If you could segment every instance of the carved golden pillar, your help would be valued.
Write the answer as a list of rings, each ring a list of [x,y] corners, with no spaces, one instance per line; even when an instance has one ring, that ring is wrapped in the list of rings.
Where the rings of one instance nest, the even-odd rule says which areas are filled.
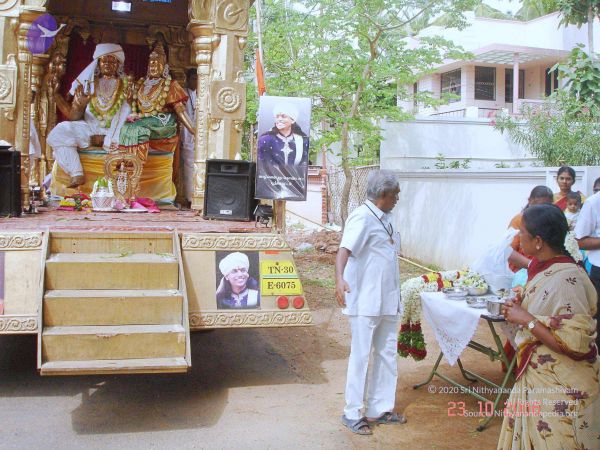
[[[195,180],[192,208],[199,210],[203,208],[205,170],[207,157],[227,159],[234,159],[241,149],[241,141],[246,105],[246,86],[243,77],[243,61],[244,51],[247,41],[249,0],[190,0],[189,7],[190,22],[188,29],[194,37],[192,48],[197,66],[198,79],[196,113]]]
[[[26,208],[29,204],[29,188],[30,166],[29,152],[30,130],[31,104],[32,92],[31,88],[32,56],[28,49],[27,42],[27,33],[33,21],[42,14],[37,8],[33,10],[29,9],[23,9],[19,17],[18,37],[18,51],[17,60],[19,76],[19,80],[17,94],[17,118],[15,142],[15,147],[21,154],[21,164],[22,168],[21,179],[21,191],[23,208]]]
[[[40,132],[40,123],[44,123],[46,119],[45,115],[46,111],[42,108],[40,108],[41,100],[42,83],[49,55],[33,55],[31,71],[31,89],[35,94],[35,100],[32,104],[31,113],[31,117],[36,128],[41,146],[44,139]],[[34,165],[31,169],[29,180],[30,185],[37,186],[41,186],[46,174],[46,160],[44,148],[42,146],[40,158],[31,159]],[[43,197],[44,190],[41,191]]]

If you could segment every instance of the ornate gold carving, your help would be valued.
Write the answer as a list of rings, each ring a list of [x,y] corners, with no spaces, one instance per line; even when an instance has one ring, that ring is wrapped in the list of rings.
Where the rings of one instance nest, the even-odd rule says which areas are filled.
[[[4,109],[4,116],[7,120],[12,121],[14,121],[15,116],[14,118],[15,109],[13,108],[7,108],[9,109]]]
[[[7,234],[3,232],[0,236],[0,250],[29,250],[41,247],[42,243],[42,233],[25,233],[19,234],[13,233]]]
[[[16,97],[17,69],[14,55],[9,55],[7,62],[7,64],[0,65],[0,104],[4,107],[14,107],[16,104]]]
[[[123,203],[127,203],[138,195],[139,187],[139,183],[143,167],[142,161],[136,151],[134,146],[131,152],[119,149],[119,150],[108,154],[105,159],[104,166],[105,177],[111,181],[116,199]]]
[[[273,327],[285,325],[290,326],[302,326],[311,325],[313,322],[312,314],[308,311],[285,311],[239,312],[211,312],[207,313],[193,312],[189,314],[190,329],[215,328],[259,327]]]
[[[241,102],[240,96],[233,87],[222,87],[217,93],[217,104],[219,108],[228,113],[233,112],[240,108]]]
[[[240,234],[221,235],[205,234],[196,234],[191,233],[183,235],[182,248],[185,250],[212,250],[267,250],[271,249],[282,250],[290,249],[285,241],[280,235],[270,234],[258,234],[254,235]]]
[[[33,333],[37,332],[38,328],[38,322],[36,317],[32,316],[0,316],[0,334],[4,334]]]
[[[221,125],[221,119],[212,118],[211,120],[210,118],[210,130],[213,131],[218,131]]]
[[[213,0],[189,0],[188,13],[190,20],[207,21],[212,20],[212,12]]]
[[[26,0],[25,3],[25,4],[29,6],[33,6],[39,8],[44,8],[46,5],[48,1],[49,0]]]
[[[213,81],[210,86],[211,92],[211,109],[210,113],[212,118],[227,119],[243,119],[245,114],[245,84],[226,81]]]
[[[216,12],[215,26],[220,29],[232,31],[247,31],[248,15],[248,2],[245,0],[220,0],[217,5]]]
[[[4,100],[12,91],[12,82],[7,77],[0,73],[0,100]]]
[[[19,0],[0,0],[0,11],[7,11],[11,9],[16,6],[19,2]]]

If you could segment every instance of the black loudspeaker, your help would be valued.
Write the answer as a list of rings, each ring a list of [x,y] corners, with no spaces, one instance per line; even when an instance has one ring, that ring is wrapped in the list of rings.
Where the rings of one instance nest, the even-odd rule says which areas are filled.
[[[5,216],[9,215],[18,217],[22,213],[20,185],[21,167],[21,157],[20,152],[4,150],[0,150],[0,215]]]
[[[206,171],[204,205],[203,217],[212,219],[249,221],[253,219],[253,212],[257,202],[254,198],[255,176],[256,167],[254,162],[231,160],[222,160],[214,159],[206,161]]]

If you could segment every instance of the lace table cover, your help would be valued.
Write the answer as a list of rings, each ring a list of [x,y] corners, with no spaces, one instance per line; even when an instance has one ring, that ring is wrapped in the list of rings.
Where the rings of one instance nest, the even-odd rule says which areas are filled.
[[[421,294],[421,300],[423,315],[432,328],[441,350],[450,365],[454,365],[461,354],[464,350],[476,331],[481,315],[487,313],[486,308],[480,309],[472,308],[468,306],[465,300],[458,300],[448,299],[442,292],[425,292]]]

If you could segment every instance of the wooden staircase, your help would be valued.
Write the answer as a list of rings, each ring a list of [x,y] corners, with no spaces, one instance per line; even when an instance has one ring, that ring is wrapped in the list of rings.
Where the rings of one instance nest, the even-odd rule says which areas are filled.
[[[179,241],[177,233],[115,232],[87,233],[79,232],[50,232],[47,242],[43,270],[40,322],[42,326],[38,338],[38,368],[43,375],[185,372],[191,367],[187,301]]]

